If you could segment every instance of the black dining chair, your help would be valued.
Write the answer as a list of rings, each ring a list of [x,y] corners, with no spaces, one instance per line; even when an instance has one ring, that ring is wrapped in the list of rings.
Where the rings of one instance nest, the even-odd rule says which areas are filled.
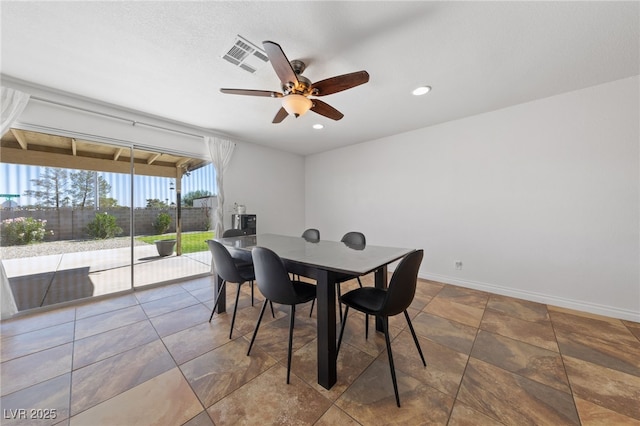
[[[227,238],[231,237],[242,236],[244,235],[244,231],[240,229],[228,229],[223,232],[223,238]]]
[[[423,257],[423,250],[417,250],[410,253],[402,259],[393,274],[387,290],[371,287],[357,288],[341,296],[341,303],[346,306],[337,345],[337,352],[339,352],[349,309],[349,307],[369,315],[381,317],[387,351],[397,406],[400,407],[400,402],[389,335],[388,317],[404,313],[405,317],[424,366],[427,366],[418,340],[408,314],[407,309],[412,302],[415,295],[418,271]]]
[[[251,257],[249,252],[240,251],[236,251],[232,249],[230,252],[237,266],[243,266],[252,265]],[[223,238],[229,238],[233,237],[244,236],[245,234],[243,230],[237,229],[231,228],[233,229],[228,229],[223,232]],[[253,305],[253,282],[252,284],[251,290],[252,298],[252,307]]]
[[[316,229],[312,228],[308,228],[310,229],[306,229],[302,234],[301,237],[307,241],[307,242],[316,243],[320,241],[320,231]],[[295,274],[291,274],[293,279],[295,280],[299,280],[299,275]]]
[[[287,384],[289,384],[292,353],[292,343],[296,305],[313,300],[316,296],[316,286],[311,284],[296,280],[292,281],[282,260],[275,252],[263,247],[254,247],[252,253],[258,287],[265,298],[246,356],[249,356],[253,345],[268,301],[290,306],[290,317],[288,351],[287,368]]]
[[[341,240],[346,245],[357,250],[362,250],[366,245],[366,239],[364,234],[360,232],[352,231],[344,234]]]
[[[215,298],[212,311],[209,322],[211,322],[221,294],[227,282],[237,283],[236,297],[229,336],[231,340],[236,316],[241,286],[246,282],[251,282],[251,289],[252,307],[253,305],[254,293],[253,288],[255,277],[255,272],[252,264],[234,259],[226,248],[219,242],[212,240],[206,240],[212,254],[213,264],[218,275],[223,281]],[[272,315],[276,316],[271,305]]]
[[[351,231],[353,232],[348,232],[342,237],[341,241],[347,246],[355,250],[363,250],[366,246],[366,239],[363,233],[359,232]],[[359,276],[344,274],[339,279],[339,283],[345,282],[356,278],[361,289],[363,286]],[[338,296],[340,296],[340,288],[338,285]]]
[[[320,241],[320,232],[318,229],[310,228],[305,230],[301,236],[301,237],[310,242],[316,242]]]
[[[341,240],[345,245],[355,250],[363,250],[366,246],[366,238],[363,233],[355,231],[345,233]],[[336,291],[337,300],[340,301],[341,291],[341,283],[355,279],[357,279],[360,288],[364,287],[363,286],[359,276],[341,273],[336,278]],[[343,317],[342,309],[341,305],[339,311],[340,320],[342,323]],[[312,314],[315,302],[315,299],[311,305],[310,317]],[[368,323],[368,316],[367,321]]]

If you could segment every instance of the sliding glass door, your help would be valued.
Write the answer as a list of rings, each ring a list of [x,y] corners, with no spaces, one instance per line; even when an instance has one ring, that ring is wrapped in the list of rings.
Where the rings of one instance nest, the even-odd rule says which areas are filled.
[[[0,149],[0,198],[4,198],[0,215],[0,245],[1,257],[18,309],[25,310],[128,290],[132,287],[130,264],[131,242],[130,232],[131,199],[123,189],[131,186],[131,164],[117,160],[122,154],[131,158],[131,147],[113,146],[80,140],[73,138],[11,128],[2,138]]]
[[[153,161],[159,166],[168,165],[168,174],[162,176],[141,174],[141,168],[134,165],[134,233],[135,237],[134,254],[134,286],[139,287],[171,281],[181,280],[187,277],[209,274],[211,270],[211,256],[204,240],[214,237],[211,228],[212,207],[215,201],[213,184],[215,179],[212,166],[200,160],[177,157],[171,154],[163,153]],[[145,158],[144,150],[137,149],[140,157]],[[147,158],[157,154],[148,153]]]
[[[0,221],[0,258],[7,274],[19,311],[124,291],[137,287],[178,280],[210,272],[210,256],[203,240],[211,238],[210,227],[211,206],[215,204],[213,168],[204,160],[126,145],[110,144],[11,128],[2,138],[0,149]]]

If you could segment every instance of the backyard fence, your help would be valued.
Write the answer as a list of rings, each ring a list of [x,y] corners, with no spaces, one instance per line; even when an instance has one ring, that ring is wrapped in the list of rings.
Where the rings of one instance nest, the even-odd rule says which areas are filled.
[[[46,230],[49,235],[45,235],[45,241],[72,240],[90,238],[87,228],[88,224],[94,220],[96,213],[108,213],[116,218],[116,224],[123,230],[122,235],[130,235],[131,225],[129,208],[118,207],[97,210],[65,208],[55,209],[4,209],[0,210],[0,220],[13,219],[21,217],[30,217],[35,219],[46,220]],[[168,213],[172,218],[170,226],[167,232],[175,232],[177,212],[175,208],[163,209],[151,209],[143,208],[134,210],[134,235],[155,235],[153,224],[159,213]],[[209,229],[211,209],[206,207],[186,207],[181,210],[182,224],[182,232],[205,231]],[[48,232],[53,230],[53,236]]]

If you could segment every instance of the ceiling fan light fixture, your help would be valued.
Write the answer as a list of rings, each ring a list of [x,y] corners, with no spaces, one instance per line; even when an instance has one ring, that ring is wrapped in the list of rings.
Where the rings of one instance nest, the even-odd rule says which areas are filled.
[[[305,114],[313,105],[312,101],[306,97],[302,95],[296,94],[290,94],[283,97],[282,100],[282,106],[288,113],[293,115],[297,117]]]
[[[430,86],[421,86],[419,87],[418,87],[412,91],[412,94],[416,96],[420,96],[425,94],[432,90]]]
[[[301,74],[305,67],[304,62],[297,60],[289,61],[279,44],[268,40],[263,42],[264,50],[275,71],[281,83],[282,92],[262,90],[220,88],[221,92],[227,94],[280,98],[282,107],[278,111],[272,121],[273,124],[281,123],[288,115],[301,116],[311,109],[314,113],[336,121],[340,120],[345,116],[341,112],[319,99],[314,98],[332,94],[356,87],[369,81],[369,74],[364,70],[332,77],[313,83]],[[313,100],[307,98],[314,95]]]

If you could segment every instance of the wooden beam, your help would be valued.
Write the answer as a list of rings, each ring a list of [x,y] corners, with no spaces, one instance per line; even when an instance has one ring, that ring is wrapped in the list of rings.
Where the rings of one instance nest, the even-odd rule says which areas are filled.
[[[115,153],[114,156],[113,160],[116,161],[117,161],[121,154],[122,154],[123,150],[123,148],[118,148]]]
[[[19,164],[49,167],[98,171],[130,174],[130,165],[129,161],[114,161],[110,159],[103,159],[79,156],[74,157],[68,154],[63,154],[21,149],[2,147],[0,151],[2,162],[14,164]],[[150,176],[157,176],[171,178],[176,178],[177,174],[175,166],[166,166],[142,164],[136,163],[134,167],[135,174]]]
[[[155,160],[159,158],[161,154],[159,153],[157,153],[148,158],[147,163],[147,164],[151,165]]]
[[[77,145],[76,140],[75,138],[71,138],[71,141],[72,153],[74,157],[77,156]]]
[[[179,168],[188,163],[188,162],[192,160],[189,158],[183,158],[176,163],[176,167]]]
[[[21,132],[12,128],[10,130],[20,145],[23,150],[27,150],[28,148],[28,144],[26,140],[24,138]]]

